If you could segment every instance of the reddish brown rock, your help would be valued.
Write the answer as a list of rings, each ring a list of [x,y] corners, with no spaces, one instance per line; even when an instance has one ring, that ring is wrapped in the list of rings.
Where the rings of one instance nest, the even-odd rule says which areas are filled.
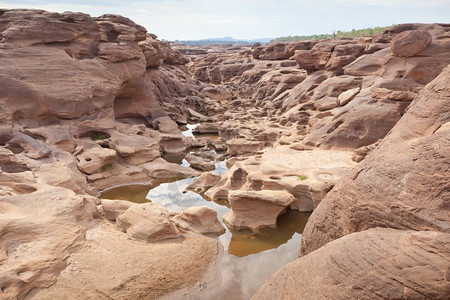
[[[450,254],[448,247],[450,240],[450,234],[430,231],[405,231],[377,228],[352,234],[331,242],[323,247],[285,266],[272,276],[256,293],[252,299],[259,300],[268,299],[446,299],[450,291],[447,279],[448,270],[450,266],[448,258]]]
[[[423,37],[422,42],[417,41],[420,45],[416,48],[412,44],[411,47],[405,45],[405,49],[421,49],[420,56],[402,57],[397,56],[392,53],[391,49],[387,48],[374,53],[370,55],[365,55],[344,67],[344,73],[349,75],[360,76],[381,76],[385,78],[398,78],[411,79],[420,84],[426,84],[434,79],[450,62],[450,40],[448,32],[450,31],[449,27],[436,24],[401,24],[404,25],[415,25],[406,27],[398,26],[394,26],[395,32],[402,32],[398,43],[401,43],[404,30],[413,30]],[[431,34],[432,40],[428,47],[424,47],[428,42],[429,36]],[[394,32],[390,30],[390,35]],[[408,35],[408,31],[404,34]]]
[[[264,47],[259,47],[252,49],[252,53],[253,57],[257,59],[270,60],[279,60],[288,59],[293,56],[296,50],[309,50],[313,42],[309,41],[303,41],[301,42],[279,43],[270,44]]]
[[[312,252],[327,243],[350,233],[376,227],[387,227],[399,229],[450,231],[450,221],[446,204],[448,193],[449,170],[446,163],[450,141],[446,125],[449,121],[450,103],[448,99],[450,92],[448,81],[450,77],[450,67],[447,67],[437,78],[422,90],[407,112],[390,133],[373,152],[368,155],[363,162],[350,173],[348,178],[338,184],[319,205],[310,218],[303,234],[301,251],[303,255]]]
[[[185,158],[192,168],[204,171],[211,171],[215,169],[215,167],[214,162],[207,158],[200,157],[192,154],[188,154]]]
[[[404,31],[395,36],[392,40],[390,44],[391,51],[397,56],[404,57],[409,57],[414,56],[418,54],[424,50],[430,45],[432,41],[432,37],[430,33],[425,31],[417,30],[411,31]]]

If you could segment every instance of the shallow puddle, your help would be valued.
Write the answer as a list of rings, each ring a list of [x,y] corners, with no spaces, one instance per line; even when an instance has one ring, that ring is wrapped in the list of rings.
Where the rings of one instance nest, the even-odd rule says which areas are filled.
[[[179,128],[182,132],[183,135],[187,137],[198,138],[203,138],[201,137],[210,138],[216,141],[219,137],[219,135],[218,134],[208,133],[193,133],[193,130],[199,125],[201,125],[198,123],[196,124],[188,124],[180,126],[179,127]]]
[[[112,199],[125,200],[130,201],[136,203],[146,203],[149,201],[146,197],[149,190],[153,187],[144,185],[125,185],[127,186],[122,186],[103,191],[100,196],[100,198],[107,199]]]

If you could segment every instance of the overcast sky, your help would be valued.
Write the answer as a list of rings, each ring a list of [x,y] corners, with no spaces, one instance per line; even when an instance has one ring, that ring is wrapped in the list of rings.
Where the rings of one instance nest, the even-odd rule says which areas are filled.
[[[108,0],[0,0],[0,8],[39,8],[57,12],[70,11],[80,11],[95,16],[107,13],[121,14],[146,27],[149,32],[154,33],[161,39],[173,40],[177,39],[182,40],[230,36],[236,38],[248,39],[285,36],[330,33],[334,30],[347,30],[412,22],[429,23],[450,23],[450,0],[214,0],[132,0],[128,1]]]

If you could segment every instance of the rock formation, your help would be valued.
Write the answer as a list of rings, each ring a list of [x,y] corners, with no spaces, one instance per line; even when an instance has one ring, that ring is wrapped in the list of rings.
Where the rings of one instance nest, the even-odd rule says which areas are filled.
[[[438,77],[423,89],[410,107],[408,111],[376,149],[343,180],[322,202],[314,212],[306,226],[302,240],[302,254],[306,254],[317,249],[330,241],[350,233],[376,227],[386,227],[400,229],[450,231],[450,221],[448,215],[448,183],[450,179],[448,164],[449,135],[448,124],[450,120],[450,104],[448,100],[450,93],[448,84],[450,77],[450,67],[446,67]]]
[[[445,259],[449,227],[447,198],[448,166],[448,90],[450,55],[450,27],[445,24],[401,24],[373,37],[280,43],[266,45],[193,47],[163,42],[129,19],[114,14],[95,17],[80,13],[17,9],[0,11],[0,265],[0,298],[13,299],[33,298],[124,299],[174,297],[174,292],[193,296],[213,279],[222,248],[216,236],[225,232],[214,211],[205,207],[191,207],[182,212],[170,212],[155,203],[138,204],[94,197],[102,190],[129,183],[153,186],[165,181],[198,176],[188,189],[215,200],[226,200],[233,210],[223,217],[229,226],[258,232],[277,225],[277,218],[288,209],[314,213],[306,228],[301,251],[306,256],[277,273],[254,298],[297,298],[300,293],[313,297],[371,298],[375,295],[386,298],[438,298],[449,293],[442,278],[449,263]],[[227,158],[228,171],[222,175],[211,173],[216,161]],[[187,125],[198,138],[187,137],[178,126]],[[171,162],[173,157],[185,158],[191,167]],[[280,295],[280,283],[289,287]],[[424,282],[417,273],[429,276]],[[369,289],[363,285],[368,281],[373,282]],[[311,273],[298,273],[303,268]]]
[[[248,51],[242,49],[238,55],[231,50],[223,49],[221,54],[192,54],[191,71],[197,79],[207,83],[219,84],[231,93],[231,110],[227,110],[222,116],[217,116],[220,137],[226,141],[228,155],[238,157],[237,161],[229,162],[230,168],[227,174],[205,194],[212,199],[227,199],[229,190],[233,191],[231,206],[245,200],[237,198],[240,190],[244,196],[248,191],[269,190],[284,190],[295,196],[294,205],[284,205],[293,209],[312,211],[352,164],[342,164],[312,184],[311,177],[304,173],[322,173],[324,166],[306,167],[298,166],[295,170],[285,165],[274,166],[283,156],[283,146],[292,149],[291,157],[301,157],[304,153],[306,161],[312,156],[303,150],[324,149],[323,156],[324,161],[335,161],[332,150],[347,151],[354,161],[360,162],[370,153],[402,117],[410,104],[427,83],[433,80],[450,62],[448,27],[443,25],[402,24],[391,28],[378,36],[359,39],[344,39],[273,44],[266,46],[257,45]],[[307,176],[309,180],[293,182],[299,175]],[[233,209],[234,216],[226,219],[232,224],[238,212]],[[273,227],[273,220],[265,224]],[[292,179],[292,184],[286,181],[288,177]],[[304,186],[296,190],[295,185]]]
[[[198,88],[190,78],[184,65],[188,60],[167,44],[159,41],[142,27],[122,16],[106,15],[96,18],[80,13],[52,13],[40,10],[0,10],[0,55],[2,59],[0,74],[0,221],[0,299],[21,299],[28,297],[43,299],[68,298],[74,299],[141,298],[161,297],[180,289],[192,289],[197,282],[204,284],[209,281],[208,273],[221,250],[218,241],[209,237],[180,234],[169,214],[156,204],[130,205],[123,201],[100,200],[93,197],[100,189],[129,182],[144,182],[197,175],[197,171],[170,163],[161,158],[162,154],[183,153],[191,142],[182,135],[175,121],[186,122],[188,108],[194,109],[199,105],[196,98],[188,101],[185,96],[196,96]],[[175,260],[180,270],[171,269]],[[153,242],[162,239],[169,241],[162,244]]]
[[[448,212],[448,183],[450,179],[448,164],[450,106],[448,99],[450,95],[448,84],[450,77],[450,65],[439,76],[422,89],[402,118],[376,148],[324,198],[310,218],[304,230],[300,252],[301,258],[285,267],[271,277],[255,295],[253,299],[314,299],[319,298],[354,299],[446,299],[450,293],[447,275],[450,266],[448,248],[450,233],[450,220]]]
[[[446,274],[450,265],[448,259],[450,254],[447,246],[450,241],[450,234],[441,232],[419,231],[409,231],[379,228],[351,234],[331,242],[319,249],[285,266],[272,276],[261,288],[252,299],[362,299],[446,299],[450,291]]]

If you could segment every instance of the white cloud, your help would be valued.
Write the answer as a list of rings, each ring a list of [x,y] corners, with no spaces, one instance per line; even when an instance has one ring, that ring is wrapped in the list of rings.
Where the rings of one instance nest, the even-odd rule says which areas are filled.
[[[272,37],[321,33],[330,33],[334,30],[347,30],[377,26],[383,26],[408,22],[423,22],[430,23],[435,22],[450,23],[450,0],[345,0],[223,0],[219,1],[203,0],[133,0],[126,2],[115,0],[74,0],[70,1],[54,0],[0,0],[0,7],[7,8],[39,8],[57,12],[70,11],[80,11],[95,16],[107,13],[121,14],[146,27],[148,31],[157,34],[160,38],[169,39],[196,39],[212,37],[231,36],[238,38],[249,38]]]

